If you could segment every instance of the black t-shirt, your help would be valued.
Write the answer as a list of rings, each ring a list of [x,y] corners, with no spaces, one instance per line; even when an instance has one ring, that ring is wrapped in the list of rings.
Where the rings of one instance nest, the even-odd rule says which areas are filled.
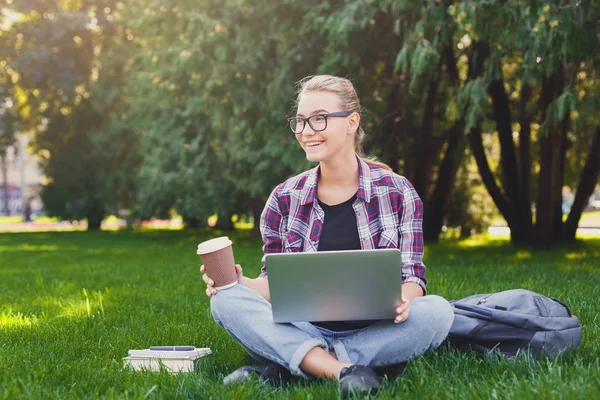
[[[338,205],[330,206],[320,201],[319,204],[325,213],[324,222],[318,248],[317,251],[359,250],[361,247],[355,212],[352,206],[357,197],[356,193],[352,198]],[[366,320],[364,321],[330,321],[312,322],[312,324],[318,326],[334,331],[340,331],[365,328],[377,321]]]
[[[320,201],[318,201],[325,214],[324,221],[317,251],[356,250],[361,249],[360,239],[359,237],[355,212],[352,206],[357,197],[357,193],[353,197],[338,205],[330,206]]]

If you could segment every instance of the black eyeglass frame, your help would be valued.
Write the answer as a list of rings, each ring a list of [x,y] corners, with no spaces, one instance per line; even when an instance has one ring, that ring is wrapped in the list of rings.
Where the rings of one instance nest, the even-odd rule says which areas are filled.
[[[318,114],[312,115],[306,118],[298,117],[292,117],[288,118],[288,122],[292,131],[295,135],[298,134],[302,134],[305,129],[307,122],[314,132],[319,132],[327,129],[327,119],[330,117],[348,117],[355,112],[349,111],[340,111],[338,112],[328,113],[322,114]],[[325,117],[325,125],[323,129],[315,129],[310,122],[310,118],[319,117]],[[296,132],[291,126],[293,120],[303,120],[303,126],[300,132]]]

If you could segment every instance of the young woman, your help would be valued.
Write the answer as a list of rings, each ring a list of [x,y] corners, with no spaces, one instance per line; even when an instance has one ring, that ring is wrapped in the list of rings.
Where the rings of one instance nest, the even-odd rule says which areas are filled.
[[[402,253],[402,305],[397,307],[395,320],[278,324],[273,321],[269,300],[268,273],[264,266],[259,278],[251,279],[243,276],[241,267],[237,265],[239,285],[217,292],[209,276],[204,275],[213,317],[250,355],[265,365],[242,367],[225,378],[225,384],[244,381],[255,375],[267,382],[288,380],[294,377],[338,379],[343,391],[375,391],[382,381],[373,368],[404,364],[410,359],[439,346],[447,335],[454,317],[451,305],[440,296],[426,295],[425,267],[422,262],[423,249],[422,226],[422,202],[408,180],[392,172],[389,166],[360,157],[364,132],[360,124],[361,120],[359,99],[350,81],[339,77],[325,75],[309,77],[301,81],[297,102],[297,115],[289,120],[291,128],[309,161],[318,162],[318,166],[278,185],[270,195],[261,217],[260,228],[264,243],[264,253],[385,248],[399,248]]]

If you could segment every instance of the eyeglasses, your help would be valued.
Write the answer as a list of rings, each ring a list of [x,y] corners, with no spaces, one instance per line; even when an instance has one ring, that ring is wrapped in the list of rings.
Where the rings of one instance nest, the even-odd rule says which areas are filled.
[[[316,132],[322,131],[327,128],[327,118],[332,117],[346,117],[354,113],[350,111],[341,111],[330,113],[313,115],[307,118],[296,117],[288,118],[288,121],[291,129],[294,134],[301,134],[304,130],[307,122],[312,130]]]

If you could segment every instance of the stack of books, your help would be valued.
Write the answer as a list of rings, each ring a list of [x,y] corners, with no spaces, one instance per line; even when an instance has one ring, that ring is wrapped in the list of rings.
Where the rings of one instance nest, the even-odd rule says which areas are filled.
[[[136,370],[141,370],[160,371],[162,367],[171,372],[190,372],[194,370],[197,364],[197,360],[207,355],[212,354],[210,348],[196,348],[193,346],[153,346],[148,349],[136,350],[129,350],[128,356],[123,358],[124,364]]]

